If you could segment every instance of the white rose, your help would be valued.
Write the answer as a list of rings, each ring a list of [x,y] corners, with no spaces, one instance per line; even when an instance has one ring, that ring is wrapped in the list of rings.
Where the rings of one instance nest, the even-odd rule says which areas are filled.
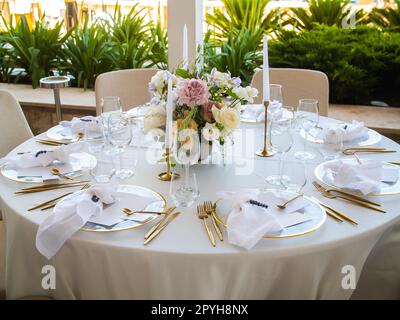
[[[166,120],[166,116],[165,103],[162,103],[161,105],[149,107],[144,116],[144,123],[143,123],[145,131],[147,131],[155,128],[159,128],[165,126]]]
[[[220,131],[217,127],[216,124],[206,123],[205,127],[202,130],[202,136],[208,141],[213,141],[219,139],[220,135],[221,135]]]
[[[254,101],[254,98],[258,96],[258,91],[257,89],[250,86],[248,86],[245,88],[247,93],[248,99],[247,101],[251,103],[255,102]]]
[[[220,114],[221,122],[227,130],[232,130],[239,126],[240,118],[238,113],[236,109],[227,107],[225,107],[220,110]]]

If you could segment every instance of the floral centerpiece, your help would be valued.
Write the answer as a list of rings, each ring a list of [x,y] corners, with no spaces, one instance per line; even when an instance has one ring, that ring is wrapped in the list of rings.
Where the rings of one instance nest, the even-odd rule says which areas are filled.
[[[191,73],[183,69],[177,69],[173,75],[168,71],[158,71],[152,78],[149,84],[149,90],[152,96],[149,108],[145,116],[144,126],[146,130],[165,127],[166,115],[167,85],[169,77],[172,77],[174,108],[173,118],[176,126],[179,130],[187,128],[197,130],[201,141],[219,141],[220,145],[224,143],[226,139],[240,125],[240,113],[239,108],[241,104],[252,103],[254,98],[258,95],[258,90],[249,86],[242,88],[240,78],[233,77],[228,73],[223,73],[214,69],[209,73],[203,73],[199,75],[196,73]]]

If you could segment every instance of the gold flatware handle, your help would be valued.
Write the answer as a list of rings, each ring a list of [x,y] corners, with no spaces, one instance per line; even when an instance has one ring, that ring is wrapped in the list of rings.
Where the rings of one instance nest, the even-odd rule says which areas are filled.
[[[210,241],[213,246],[215,247],[216,245],[215,239],[212,233],[211,232],[211,231],[207,222],[207,218],[203,218],[204,225]]]
[[[326,214],[338,221],[340,222],[344,222],[344,220],[328,209],[325,209]]]
[[[144,239],[145,239],[149,238],[168,217],[171,213],[177,207],[172,207],[168,209],[167,210],[165,214],[161,220],[151,228],[145,236]]]
[[[341,218],[342,218],[356,225],[358,225],[358,223],[357,222],[346,215],[335,209],[321,202],[319,202],[322,206],[328,209]]]
[[[51,203],[60,199],[67,196],[72,194],[74,192],[70,192],[65,194],[64,194],[55,198],[49,200],[35,206],[28,209],[28,211],[31,211],[45,206],[50,204]]]
[[[363,201],[372,205],[379,206],[381,206],[381,204],[363,198],[346,192],[341,190],[335,189],[326,189],[327,192],[336,192],[347,196],[353,198],[357,200]]]
[[[165,229],[167,225],[175,219],[180,213],[181,212],[174,212],[170,217],[161,227],[156,230],[144,241],[144,245],[148,244],[150,242],[161,233],[161,231]]]
[[[346,200],[363,207],[368,208],[372,210],[378,211],[379,212],[386,213],[386,211],[380,208],[378,208],[374,206],[363,201],[358,200],[353,198],[342,195],[336,195],[336,197]]]
[[[39,210],[44,211],[50,209],[56,206],[58,202],[58,201],[54,203],[45,207],[44,207]]]
[[[42,187],[44,188],[39,188],[31,190],[23,190],[14,192],[14,194],[27,194],[41,192],[47,191],[60,189],[72,187],[77,187],[85,185],[85,183],[80,183],[76,184],[71,184],[63,186],[52,187],[48,188]]]
[[[91,181],[87,180],[85,181],[75,181],[71,183],[59,183],[45,184],[37,186],[29,187],[20,189],[22,190],[20,191],[33,190],[40,188],[45,188],[62,186],[66,186],[80,184],[88,183]]]
[[[222,233],[214,216],[215,215],[211,215],[211,219],[213,224],[214,229],[220,241],[223,241],[224,239]]]
[[[400,166],[400,162],[387,162],[390,164]]]

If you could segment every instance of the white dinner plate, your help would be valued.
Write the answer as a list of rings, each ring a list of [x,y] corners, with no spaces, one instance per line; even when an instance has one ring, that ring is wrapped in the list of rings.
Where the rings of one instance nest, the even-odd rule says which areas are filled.
[[[322,226],[326,220],[326,212],[317,202],[307,196],[303,196],[310,204],[300,211],[306,212],[310,220],[302,223],[285,228],[279,232],[273,232],[265,234],[264,238],[285,238],[301,236],[309,233],[316,230]],[[269,192],[273,193],[276,197],[281,198],[283,202],[297,195],[297,194],[291,191],[272,189],[262,191],[266,193]],[[219,206],[217,202],[216,209],[216,213],[220,218]]]
[[[362,137],[358,139],[355,139],[351,141],[347,141],[343,143],[345,147],[351,146],[360,147],[370,146],[378,144],[381,140],[381,135],[377,132],[371,129],[368,129],[366,137]],[[320,129],[316,129],[313,133],[312,129],[308,135],[307,135],[304,129],[301,129],[300,132],[301,137],[313,143],[322,144],[324,140],[318,139],[317,140],[316,135],[319,133]]]
[[[57,125],[47,130],[46,134],[49,139],[57,141],[64,142],[72,141],[77,139],[77,135],[72,132],[70,128],[61,126],[62,125]],[[96,133],[87,133],[87,135],[83,138],[86,140],[97,140],[102,138],[102,134]]]
[[[154,214],[136,214],[129,216],[124,215],[121,209],[124,207],[128,207],[132,210],[142,210],[156,212],[164,212],[166,208],[166,201],[162,195],[150,189],[144,187],[132,185],[119,185],[118,190],[117,200],[115,203],[105,207],[103,213],[107,213],[107,209],[109,214],[116,214],[120,217],[119,222],[112,225],[104,225],[99,223],[87,222],[81,230],[83,231],[96,232],[113,232],[126,230],[134,228],[140,227],[160,217],[160,215]],[[146,205],[140,208],[137,207],[138,197],[145,199]],[[61,201],[67,201],[83,192],[84,191],[79,191],[65,198]],[[142,218],[137,221],[130,219],[135,219],[135,217],[142,217]]]
[[[75,178],[80,176],[96,165],[96,158],[87,153],[73,153],[69,155],[71,160],[68,164],[62,163],[57,160],[48,166],[46,167],[18,168],[19,169],[10,168],[6,165],[1,168],[1,174],[8,179],[19,182],[28,183],[42,183],[51,179],[61,180],[65,181],[68,179],[63,179],[55,175],[51,175],[50,168],[57,168],[62,173],[72,178]]]
[[[380,188],[380,192],[375,194],[370,194],[367,196],[374,196],[391,195],[400,194],[400,177],[396,182],[392,183],[381,182]],[[337,186],[327,181],[325,177],[326,170],[324,166],[338,160],[330,160],[332,161],[327,161],[320,164],[316,167],[314,173],[317,180],[328,186],[332,188],[341,189]],[[347,189],[343,189],[347,192],[352,193],[356,195],[363,195],[359,192],[354,190]],[[399,177],[400,175],[400,167],[398,166],[387,163],[384,163],[384,166],[396,167],[399,171]],[[356,159],[341,159],[341,161],[346,162],[352,162],[356,163]]]
[[[260,123],[265,121],[258,122],[257,119],[246,115],[244,112],[245,109],[257,106],[258,107],[263,105],[260,104],[258,105],[242,105],[241,108],[241,114],[240,116],[241,122],[248,123]],[[293,118],[293,114],[287,110],[285,109],[284,108],[281,119],[279,120],[282,121],[289,120]]]

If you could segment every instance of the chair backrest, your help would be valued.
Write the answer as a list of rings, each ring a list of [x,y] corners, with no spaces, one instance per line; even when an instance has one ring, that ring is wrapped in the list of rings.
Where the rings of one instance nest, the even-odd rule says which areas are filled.
[[[96,109],[97,116],[101,113],[101,98],[108,96],[119,96],[123,110],[125,111],[137,106],[142,105],[150,100],[150,95],[148,91],[148,85],[151,79],[156,73],[159,70],[153,69],[127,69],[125,70],[121,70],[104,73],[98,76],[95,83]]]
[[[329,81],[327,76],[323,72],[312,70],[284,68],[270,68],[270,84],[279,84],[283,86],[283,95],[284,105],[297,107],[299,100],[305,98],[316,99],[319,101],[320,115],[324,116],[328,116],[329,108]],[[259,90],[259,95],[255,101],[255,103],[261,103],[263,94],[262,75],[262,70],[258,70],[254,75],[252,79],[251,85]]]
[[[11,150],[26,140],[30,139],[33,135],[18,101],[9,91],[0,89],[0,157],[6,156]]]

